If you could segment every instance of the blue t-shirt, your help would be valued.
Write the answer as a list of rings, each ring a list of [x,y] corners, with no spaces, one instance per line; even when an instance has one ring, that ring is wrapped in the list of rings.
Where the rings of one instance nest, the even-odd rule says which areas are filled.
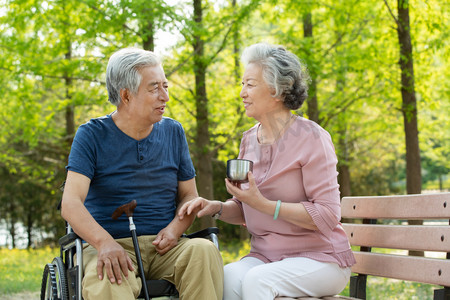
[[[85,175],[91,179],[89,191],[85,201],[85,206],[97,222],[115,238],[130,237],[129,222],[124,213],[119,220],[114,220],[110,217],[116,208],[134,199],[138,202],[132,219],[136,225],[138,235],[154,235],[169,224],[175,216],[178,181],[185,181],[195,177],[195,171],[190,156],[184,131],[180,123],[172,119],[164,117],[161,121],[153,125],[153,129],[149,136],[139,141],[132,138],[120,130],[112,120],[111,115],[93,119],[79,127],[73,142],[66,169]]]

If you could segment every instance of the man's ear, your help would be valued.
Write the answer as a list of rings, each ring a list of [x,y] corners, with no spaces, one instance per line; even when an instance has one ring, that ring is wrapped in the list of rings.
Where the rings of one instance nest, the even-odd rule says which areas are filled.
[[[121,89],[120,92],[121,102],[125,103],[123,104],[128,104],[128,103],[130,99],[130,93],[128,89]]]

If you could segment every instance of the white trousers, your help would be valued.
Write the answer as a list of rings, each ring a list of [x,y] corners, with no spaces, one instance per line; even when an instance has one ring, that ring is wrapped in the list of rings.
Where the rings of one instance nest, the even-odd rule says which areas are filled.
[[[282,296],[291,297],[310,296],[319,297],[338,294],[345,288],[349,280],[351,273],[351,268],[340,268],[337,264],[331,263],[325,263],[306,258],[297,257],[295,258],[287,258],[281,261],[270,263],[266,263],[254,257],[246,257],[239,261],[229,264],[224,267],[224,300],[272,300],[276,297]]]

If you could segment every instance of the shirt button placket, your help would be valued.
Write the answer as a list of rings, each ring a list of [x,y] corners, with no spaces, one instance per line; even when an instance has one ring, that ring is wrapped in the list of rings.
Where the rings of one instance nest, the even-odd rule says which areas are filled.
[[[143,147],[141,142],[138,142],[138,156],[140,161],[142,162],[144,158],[143,153]]]

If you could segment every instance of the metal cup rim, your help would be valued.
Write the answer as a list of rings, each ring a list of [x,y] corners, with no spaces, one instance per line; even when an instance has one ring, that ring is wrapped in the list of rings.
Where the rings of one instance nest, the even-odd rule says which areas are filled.
[[[235,159],[231,159],[227,160],[227,162],[232,161],[247,161],[251,163],[253,163],[253,161],[247,159],[237,158]]]

